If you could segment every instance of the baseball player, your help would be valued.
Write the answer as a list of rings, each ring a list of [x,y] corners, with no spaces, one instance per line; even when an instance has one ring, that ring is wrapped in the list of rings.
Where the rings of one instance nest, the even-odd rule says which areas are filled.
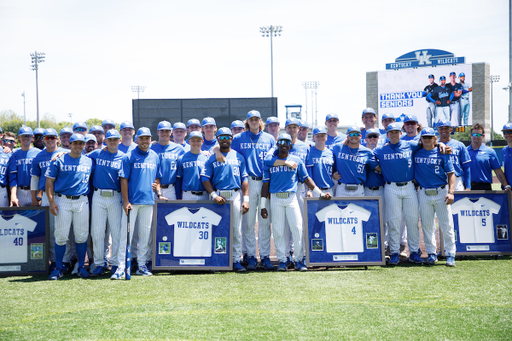
[[[14,133],[10,132],[5,132],[5,134],[3,134],[2,143],[4,152],[10,153],[4,148],[9,148],[10,151],[13,151],[16,144],[16,136]]]
[[[465,73],[460,73],[459,76],[460,85],[462,86],[462,94],[460,98],[460,110],[461,114],[460,121],[460,125],[464,126],[468,125],[469,116],[470,110],[470,104],[469,100],[470,92],[472,92],[472,86],[469,84],[465,82]]]
[[[367,168],[373,171],[378,164],[371,150],[360,145],[361,135],[360,127],[350,125],[347,129],[348,139],[347,137],[348,144],[344,144],[340,143],[336,144],[332,150],[334,155],[334,166],[337,172],[341,176],[336,189],[336,197],[360,196],[364,196],[364,184],[366,180]]]
[[[41,151],[44,147],[43,137],[44,133],[44,129],[40,128],[35,128],[33,132],[33,146]]]
[[[274,137],[275,141],[278,138],[280,129],[280,123],[278,118],[276,117],[268,117],[265,124],[267,132]]]
[[[73,133],[76,134],[80,134],[84,136],[87,135],[87,127],[86,123],[79,121],[73,125]]]
[[[456,251],[453,221],[451,210],[451,205],[454,200],[455,175],[453,165],[450,156],[441,154],[437,147],[437,140],[433,128],[426,128],[422,130],[420,144],[421,148],[414,153],[414,168],[415,178],[419,185],[419,202],[421,222],[426,249],[428,256],[426,263],[432,265],[437,262],[436,250],[437,252],[436,233],[434,219],[436,213],[438,218],[440,229],[443,234],[444,245],[444,249],[446,253],[446,266],[455,266],[455,261],[454,259]]]
[[[361,130],[361,140],[364,141],[366,136],[367,130],[372,129],[376,129],[377,117],[377,116],[374,109],[369,107],[363,110],[362,115],[362,121],[365,127]],[[380,130],[380,133],[383,134],[385,133],[385,130]]]
[[[135,148],[136,144],[133,141],[133,137],[135,133],[135,130],[133,124],[129,121],[125,121],[121,123],[120,128],[120,133],[122,137],[121,142],[119,146],[119,150],[125,153],[127,153],[134,148]]]
[[[480,124],[476,123],[471,127],[471,144],[467,148],[471,160],[470,164],[471,184],[471,190],[492,190],[492,183],[493,181],[492,174],[493,169],[498,179],[506,190],[510,190],[511,186],[509,184],[500,166],[495,150],[483,144],[483,139],[485,136],[484,129]]]
[[[199,120],[197,119],[190,119],[187,123],[187,130],[189,134],[193,131],[201,131],[201,124]]]
[[[507,182],[512,182],[512,123],[506,123],[503,127],[502,132],[507,144],[502,150],[502,165]]]
[[[89,232],[89,206],[87,196],[89,189],[89,178],[93,169],[92,160],[82,154],[85,144],[85,137],[80,134],[73,134],[70,139],[71,151],[50,164],[46,172],[46,191],[50,207],[50,212],[55,216],[55,249],[56,267],[50,275],[49,280],[59,280],[63,275],[63,259],[72,222],[76,244],[76,250],[78,257],[78,275],[82,278],[87,278],[91,276],[84,266]]]
[[[127,168],[120,180],[123,199],[123,209],[125,213],[122,216],[118,259],[119,261],[117,270],[111,277],[111,279],[120,279],[124,278],[125,262],[120,260],[126,259],[126,252],[127,216],[129,213],[132,224],[138,224],[139,236],[139,244],[136,275],[151,276],[152,274],[147,267],[146,263],[151,259],[151,247],[150,242],[153,213],[153,209],[155,201],[155,197],[153,193],[153,183],[156,183],[156,192],[158,199],[167,200],[161,193],[159,180],[162,176],[161,171],[160,158],[157,153],[150,149],[151,141],[151,133],[148,127],[143,127],[138,129],[136,138],[138,143],[136,147],[127,154],[128,162]],[[130,234],[130,240],[133,240],[133,233],[131,229]],[[124,188],[128,188],[127,192]]]
[[[288,239],[285,234],[285,221],[288,221],[291,231],[295,248],[295,270],[302,271],[308,271],[303,261],[304,249],[304,241],[302,220],[302,216],[296,194],[299,181],[305,182],[314,193],[323,198],[331,198],[330,194],[322,192],[308,175],[304,162],[298,157],[289,153],[292,143],[292,137],[288,134],[281,134],[278,139],[278,154],[270,159],[265,159],[264,176],[261,197],[261,215],[263,219],[268,219],[267,204],[267,199],[271,193],[272,211],[272,222],[274,239],[277,257],[279,262],[278,271],[286,271],[287,267],[287,245]],[[296,168],[285,166],[274,166],[275,159],[279,159],[284,163],[294,163]]]
[[[435,103],[430,101],[426,98],[427,104],[426,115],[428,127],[434,127],[438,120],[437,117],[436,112],[436,108]],[[438,85],[439,84],[435,83],[435,78],[433,74],[428,75],[429,83],[424,89],[425,95],[425,97],[435,89]]]
[[[102,127],[104,131],[105,136],[107,132],[108,131],[112,129],[116,129],[115,123],[114,121],[110,119],[107,119],[102,121]]]
[[[32,197],[30,189],[31,177],[30,173],[33,159],[40,151],[40,150],[32,146],[33,132],[30,127],[23,127],[19,129],[18,138],[21,143],[21,147],[13,152],[9,161],[9,185],[11,188],[11,196],[10,207],[15,206],[19,207],[24,206],[30,206],[32,203]]]
[[[464,144],[459,141],[452,139],[450,134],[452,130],[451,122],[447,120],[439,120],[437,125],[439,136],[439,141],[447,145],[452,149],[451,158],[455,173],[455,191],[471,190],[471,175],[470,164],[471,160],[468,152]]]
[[[0,146],[3,146],[2,140],[3,138],[3,131],[1,127],[0,128]]]
[[[305,143],[310,147],[315,144],[311,141],[307,139],[308,135],[308,134],[310,130],[309,126],[307,122],[303,120],[300,120],[300,124],[298,133],[297,138],[301,141]]]
[[[405,135],[402,135],[401,139],[407,141],[414,140],[412,141],[417,141],[421,138],[420,137],[419,131],[421,131],[422,127],[418,122],[417,116],[413,115],[407,115],[404,121],[404,125],[402,127],[402,131],[406,133]]]
[[[65,127],[60,130],[59,137],[60,138],[61,146],[64,149],[70,149],[70,145],[69,141],[71,136],[73,133],[72,129]]]
[[[185,152],[183,147],[175,143],[170,141],[170,137],[172,129],[171,124],[166,121],[162,121],[158,124],[157,131],[159,138],[158,144],[152,145],[151,149],[159,155],[160,159],[160,166],[162,170],[162,176],[160,179],[160,186],[163,196],[171,200],[181,199],[181,188],[175,188],[176,183],[177,165],[177,160],[179,156],[184,154]]]
[[[188,152],[190,149],[190,145],[186,143],[185,138],[187,134],[187,130],[185,124],[180,122],[176,122],[173,126],[173,131],[174,143],[175,143],[183,147],[185,152]]]
[[[104,145],[104,140],[106,132],[105,133],[102,127],[98,125],[95,125],[90,128],[89,133],[95,136],[97,143],[97,148],[102,148]]]
[[[451,82],[445,86],[451,90],[450,99],[450,119],[453,126],[460,126],[460,99],[462,92],[463,87],[460,83],[456,83],[456,79],[457,77],[455,72],[451,72],[449,76]]]
[[[237,134],[244,132],[245,130],[244,122],[243,122],[239,120],[236,120],[231,123],[231,131],[234,137]]]
[[[202,183],[200,175],[202,169],[208,157],[201,152],[201,146],[203,142],[203,135],[198,131],[194,131],[190,133],[188,141],[191,150],[178,157],[177,164],[177,182],[182,182],[182,200],[208,200],[208,194]]]
[[[86,142],[84,150],[84,154],[87,154],[97,149],[98,144],[96,138],[93,134],[87,134],[85,137],[85,142]]]
[[[122,207],[122,199],[120,177],[124,177],[124,171],[128,166],[128,157],[118,149],[120,138],[120,134],[116,129],[107,131],[106,140],[107,146],[106,150],[101,149],[97,149],[87,155],[93,160],[94,169],[93,182],[94,193],[92,203],[91,237],[93,242],[94,258],[94,269],[91,273],[92,277],[100,276],[104,274],[104,243],[107,220],[112,237],[112,273],[114,275],[120,263],[124,263],[124,258],[119,259],[119,244],[121,227]],[[127,186],[123,190],[128,191]]]
[[[335,145],[345,140],[347,136],[344,134],[338,132],[337,128],[339,123],[339,119],[337,114],[333,113],[326,115],[326,121],[325,123],[327,127],[327,137],[326,146],[330,149],[332,150],[334,146]]]
[[[240,263],[240,258],[242,253],[241,246],[241,216],[249,211],[249,190],[248,185],[245,159],[242,155],[231,149],[232,134],[229,128],[224,127],[218,130],[217,135],[218,143],[220,147],[220,151],[224,154],[226,161],[222,162],[217,161],[215,155],[211,155],[207,160],[201,174],[201,179],[205,188],[215,202],[220,205],[224,204],[226,200],[231,201],[233,206],[232,215],[233,219],[232,223],[233,229],[233,267],[236,272],[245,272],[246,270]],[[240,188],[243,196],[243,203],[240,199]]]
[[[436,125],[438,120],[450,120],[450,109],[449,105],[450,103],[451,89],[446,86],[446,77],[441,75],[440,80],[440,86],[435,88],[427,95],[426,100],[432,103],[435,103],[436,107],[436,114],[435,116],[437,121],[432,124]]]
[[[210,151],[210,149],[214,147],[218,143],[216,138],[215,138],[217,130],[215,119],[211,117],[207,117],[203,119],[202,124],[202,132],[204,136],[204,142],[203,140],[202,150],[205,151]]]
[[[392,113],[384,113],[382,116],[381,122],[384,129],[383,130],[381,129],[379,130],[381,135],[386,135],[387,126],[391,123],[395,123],[397,121]]]
[[[334,196],[333,189],[334,183],[332,177],[332,172],[334,161],[334,155],[332,151],[324,145],[327,139],[327,131],[325,127],[318,127],[313,130],[313,136],[315,143],[315,145],[311,147],[307,156],[305,165],[309,176],[317,185],[323,193],[328,193],[332,196]],[[319,197],[317,193],[308,192],[308,196]]]
[[[9,180],[8,175],[9,177],[8,165],[9,167],[9,160],[12,154],[4,152],[3,148],[0,148],[0,207],[9,207],[8,188]]]

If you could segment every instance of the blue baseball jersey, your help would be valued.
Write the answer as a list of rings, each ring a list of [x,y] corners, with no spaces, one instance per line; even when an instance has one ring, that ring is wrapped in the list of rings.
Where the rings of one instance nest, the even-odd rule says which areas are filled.
[[[404,133],[401,138],[401,140],[406,141],[419,141],[420,137],[421,137],[420,134],[414,135],[416,136],[411,137]]]
[[[458,91],[463,90],[463,86],[459,83],[455,83],[455,85],[452,85],[451,83],[447,83],[449,84],[446,84],[446,87],[450,89],[451,93],[450,99],[452,102],[456,102],[460,100],[460,96],[458,97],[457,98],[454,94],[455,91]]]
[[[366,176],[366,180],[364,184],[365,187],[377,187],[384,186],[385,182],[382,173],[377,173],[373,170],[369,170]]]
[[[130,146],[125,146],[124,144],[120,143],[118,147],[119,150],[126,154],[130,151],[134,149],[137,145],[136,143],[132,143]]]
[[[452,154],[450,154],[451,159],[455,172],[455,176],[463,176],[464,174],[463,170],[462,165],[471,161],[468,151],[463,143],[457,140],[451,139],[447,142],[444,143],[452,149]]]
[[[127,155],[120,151],[112,153],[107,150],[97,149],[86,155],[93,160],[94,168],[93,180],[92,184],[94,188],[103,189],[112,189],[121,192],[120,177],[126,178],[125,174],[125,170],[129,167]]]
[[[32,164],[33,160],[37,154],[41,152],[39,148],[32,147],[28,151],[24,151],[20,148],[14,151],[11,156],[9,162],[9,182],[11,187],[17,186],[20,187],[30,187],[31,179],[31,174]]]
[[[471,85],[465,82],[464,83],[460,83],[462,87],[462,93],[461,98],[468,100],[469,100],[469,95],[470,93],[469,88],[471,88]]]
[[[339,182],[347,184],[363,184],[366,180],[367,168],[373,170],[378,164],[372,151],[364,146],[360,146],[356,149],[340,143],[334,146],[333,151],[335,159],[335,169],[341,176]]]
[[[504,168],[504,173],[508,183],[512,183],[512,148],[505,146],[502,150],[502,165]]]
[[[270,149],[272,149],[276,144],[273,136],[265,132],[260,131],[258,134],[254,134],[249,131],[247,131],[234,136],[230,147],[241,154],[242,154],[246,161],[247,172],[249,176],[258,177],[263,177],[263,161]]]
[[[435,88],[427,95],[427,100],[434,103],[437,99],[438,100],[442,103],[438,106],[444,107],[450,105],[446,102],[450,99],[451,93],[451,89],[446,86],[439,86]]]
[[[162,177],[160,164],[160,158],[151,148],[147,152],[142,151],[138,146],[127,154],[129,167],[124,172],[124,178],[128,179],[129,197],[129,201],[131,204],[144,205],[154,205],[154,196],[152,186],[156,179],[160,179]]]
[[[0,148],[0,185],[2,186],[6,186],[8,185],[9,175],[8,177],[9,171],[8,173],[9,160],[12,154],[10,153],[5,153],[3,152],[3,148]]]
[[[307,157],[305,166],[307,170],[308,174],[319,188],[331,188],[334,184],[332,178],[332,170],[334,162],[334,154],[330,149],[326,148],[323,150],[319,150],[314,146],[312,146]]]
[[[396,144],[390,144],[380,147],[378,147],[373,151],[380,165],[385,182],[401,182],[412,181],[414,178],[413,155],[414,152],[419,149],[418,143],[415,141],[400,141]]]
[[[65,154],[50,164],[46,171],[46,177],[55,179],[54,186],[54,192],[60,194],[71,196],[86,195],[90,192],[89,184],[89,180],[93,170],[93,161],[88,157],[84,155],[80,155],[80,157],[76,158],[71,157],[70,154]]]
[[[335,145],[342,142],[346,139],[347,135],[342,133],[338,132],[338,135],[335,137],[333,137],[328,134],[327,135],[327,139],[325,144],[326,146],[327,147],[332,150]]]
[[[467,148],[471,161],[470,165],[471,169],[471,182],[489,183],[493,183],[492,174],[492,170],[500,168],[500,165],[496,153],[493,149],[482,144],[477,150],[474,150],[470,144]]]
[[[441,154],[437,147],[431,150],[427,150],[422,148],[414,153],[414,164],[415,178],[419,185],[424,188],[436,188],[447,184],[447,174],[455,172],[450,156]]]
[[[205,139],[204,140],[202,145],[201,148],[202,151],[209,151],[216,145],[218,145],[218,142],[216,138],[213,139],[209,141]]]
[[[58,147],[54,152],[48,152],[45,148],[35,156],[32,162],[31,176],[39,177],[38,188],[40,190],[45,190],[46,182],[46,172],[51,163],[51,160],[55,154],[64,151],[62,148]]]
[[[185,152],[185,153],[190,151],[190,146],[187,142],[186,140],[183,144],[177,143],[178,145],[182,146]]]
[[[297,192],[298,182],[304,182],[309,176],[304,163],[299,157],[290,154],[284,159],[279,159],[284,161],[288,160],[297,163],[298,167],[295,169],[285,166],[273,166],[274,163],[279,157],[274,157],[265,160],[265,165],[264,170],[263,181],[269,183],[269,193],[290,192]]]
[[[205,191],[204,185],[202,183],[200,174],[209,156],[204,155],[203,153],[195,154],[191,152],[187,152],[178,158],[177,165],[177,177],[182,179],[182,191]]]
[[[164,185],[175,184],[176,180],[177,168],[177,158],[185,153],[184,149],[179,145],[175,143],[171,142],[168,145],[164,146],[159,143],[155,144],[150,148],[154,151],[159,155],[160,159],[160,164],[162,175],[161,180],[161,184]]]
[[[298,139],[296,143],[291,145],[291,150],[290,148],[289,153],[290,155],[294,155],[300,158],[303,163],[305,163],[309,152],[310,147],[305,143],[299,140]],[[265,159],[265,162],[273,158],[277,157],[279,151],[277,145],[275,145],[272,150],[268,153]]]
[[[226,158],[225,162],[217,162],[215,155],[210,155],[207,160],[201,172],[201,182],[210,181],[214,189],[221,190],[227,190],[240,189],[242,182],[247,180],[246,162],[243,156],[234,150],[232,150],[227,153],[222,153]]]

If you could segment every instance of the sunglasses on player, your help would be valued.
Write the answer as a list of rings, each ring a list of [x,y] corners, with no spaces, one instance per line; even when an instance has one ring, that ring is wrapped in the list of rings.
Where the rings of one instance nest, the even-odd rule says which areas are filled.
[[[219,140],[230,140],[231,138],[231,136],[221,136],[220,135]]]
[[[10,143],[14,144],[15,142],[15,140],[5,139],[4,138],[3,143]]]
[[[75,128],[74,131],[77,132],[84,132],[87,130],[84,128]]]
[[[291,141],[285,140],[281,140],[277,142],[277,144],[282,145],[291,145]]]
[[[367,138],[379,138],[379,135],[367,135]]]
[[[512,133],[512,131],[503,131],[503,134],[506,135],[511,135]]]
[[[43,139],[43,135],[34,135],[34,139],[37,140],[42,140]]]
[[[58,138],[55,136],[45,136],[44,139],[47,140],[54,140]]]
[[[408,121],[410,122],[405,122],[405,125],[417,125],[417,122],[413,121]]]
[[[429,140],[433,138],[433,136],[422,136],[423,139],[425,139]]]
[[[471,135],[474,137],[481,137],[484,135],[480,133],[472,133]]]
[[[356,137],[362,135],[359,133],[349,133],[348,136],[352,137]]]

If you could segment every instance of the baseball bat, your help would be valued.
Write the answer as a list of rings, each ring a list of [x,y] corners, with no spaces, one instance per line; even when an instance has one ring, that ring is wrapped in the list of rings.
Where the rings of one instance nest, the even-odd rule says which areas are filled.
[[[132,210],[128,210],[127,223],[127,235],[126,256],[126,269],[125,280],[130,280],[131,278],[131,247],[130,242],[131,244],[130,237],[130,211]]]

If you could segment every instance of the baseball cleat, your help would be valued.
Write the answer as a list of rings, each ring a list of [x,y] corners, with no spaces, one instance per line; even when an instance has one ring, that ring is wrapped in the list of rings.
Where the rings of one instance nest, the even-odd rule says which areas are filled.
[[[53,261],[53,263],[52,261],[49,267],[49,272],[52,273],[54,269],[55,271],[56,267],[56,262]]]
[[[103,265],[104,270],[109,270],[109,263],[107,259],[105,257],[104,259],[104,267]]]
[[[256,268],[257,263],[255,258],[256,257],[252,256],[250,257],[249,257],[248,261],[247,270],[255,270]]]
[[[433,265],[438,261],[436,254],[429,254],[427,260],[426,259],[426,264]]]
[[[420,264],[424,263],[424,261],[417,252],[413,252],[410,254],[409,261],[409,262],[414,263]]]
[[[285,262],[280,262],[278,266],[277,271],[286,271],[287,269],[287,263]]]
[[[63,263],[62,264],[62,269],[61,269],[63,273],[68,273],[70,270],[71,264],[66,262],[65,262]]]
[[[57,280],[63,277],[63,273],[61,269],[55,268],[52,272],[49,277],[49,280]]]
[[[300,271],[302,272],[307,271],[307,267],[301,262],[296,262],[295,265],[295,269],[296,271]]]
[[[295,264],[293,260],[293,251],[290,251],[290,255],[287,258],[287,268],[289,269],[293,269],[295,268]]]
[[[240,262],[242,266],[246,267],[248,264],[249,259],[248,254],[244,254],[241,262]]]
[[[267,270],[275,270],[275,269],[271,262],[269,257],[267,256],[268,257],[264,257],[262,263],[266,271]]]
[[[446,266],[453,267],[455,267],[455,258],[451,256],[447,256],[446,259]]]
[[[126,278],[125,277],[125,272],[121,269],[116,269],[116,271],[110,278],[113,280],[117,280]]]
[[[403,258],[407,258],[407,254],[405,250],[405,245],[400,245],[400,251],[399,256]]]
[[[388,265],[398,265],[399,263],[399,254],[397,253],[393,253],[392,255],[391,253],[390,259],[388,263]]]
[[[92,272],[90,274],[91,277],[97,277],[102,276],[105,272],[103,267],[101,266],[96,266]]]
[[[140,265],[135,273],[135,275],[150,276],[154,275],[147,269],[146,265],[142,265],[141,267]]]
[[[86,267],[80,267],[78,270],[78,276],[84,279],[87,278],[89,278],[91,276],[89,272],[84,268]]]
[[[233,265],[233,270],[236,272],[246,272],[246,270],[242,265],[240,262],[235,262]]]

